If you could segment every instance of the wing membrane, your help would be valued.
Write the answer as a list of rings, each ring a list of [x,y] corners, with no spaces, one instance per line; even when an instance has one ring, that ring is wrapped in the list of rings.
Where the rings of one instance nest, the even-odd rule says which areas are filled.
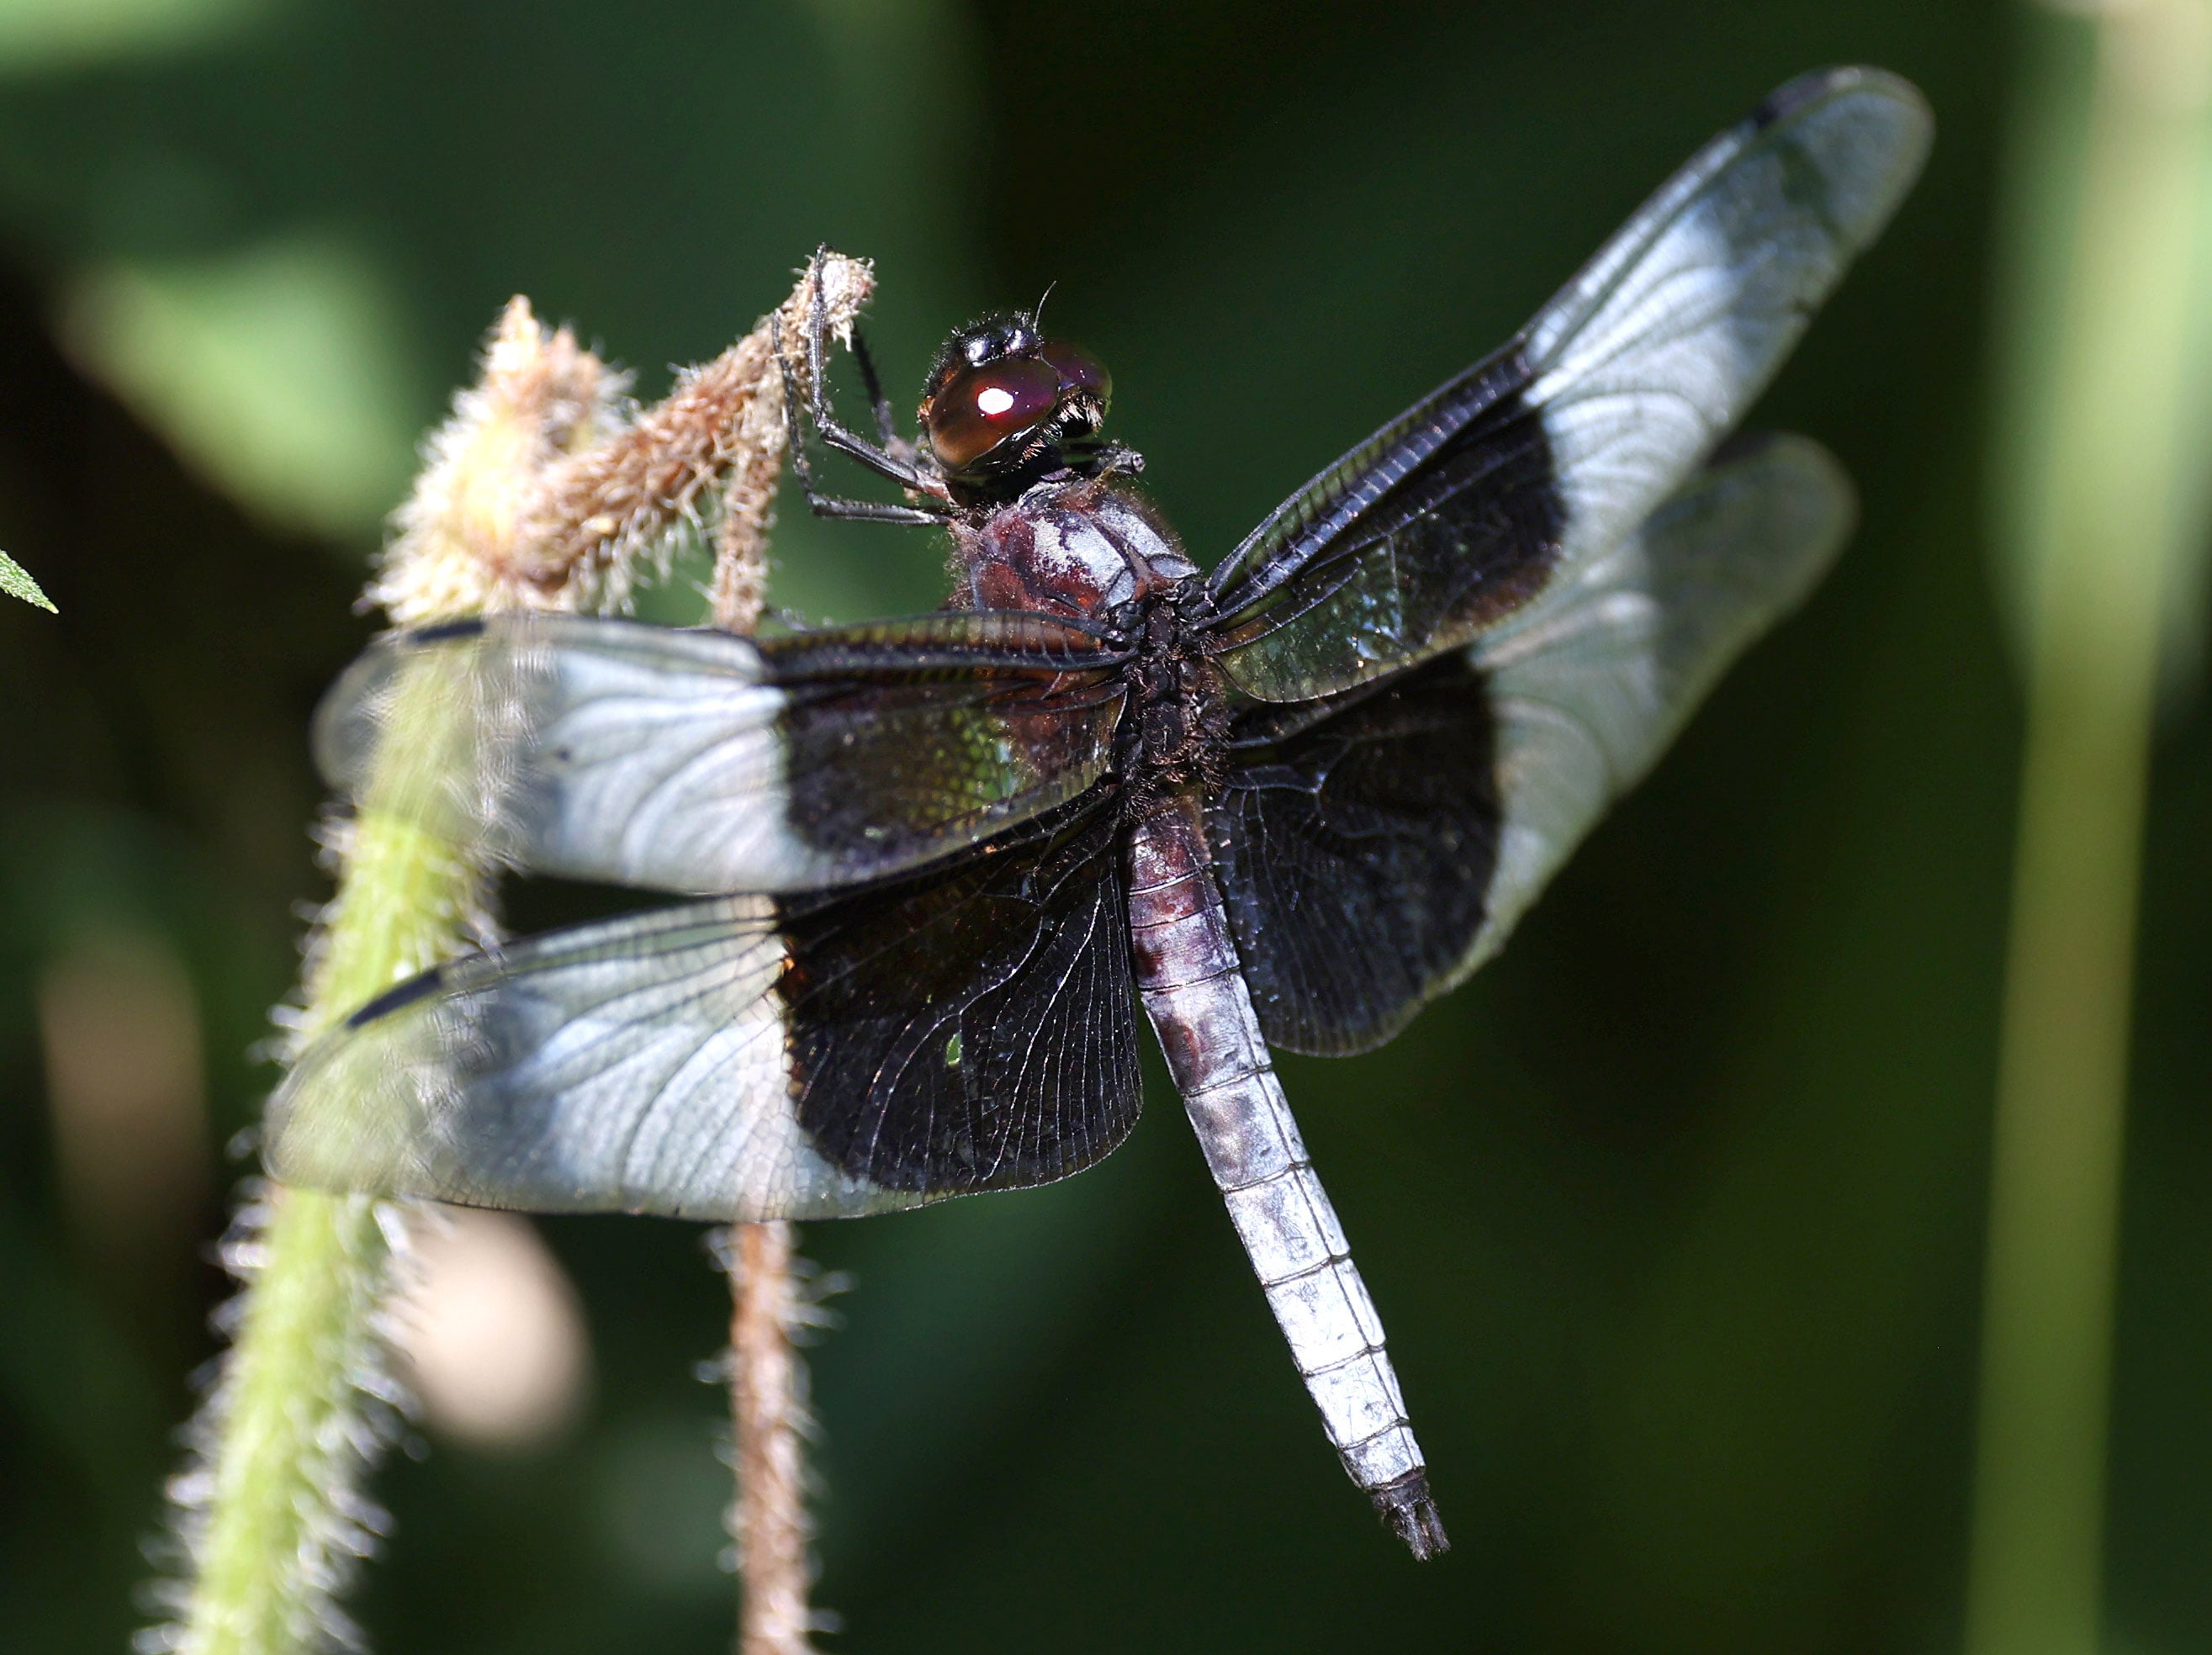
[[[372,647],[337,682],[318,716],[317,753],[326,779],[368,809],[398,812],[442,835],[539,872],[685,893],[785,892],[841,886],[910,869],[1055,808],[1097,781],[1109,757],[1122,692],[1113,669],[1126,655],[1088,630],[1036,615],[945,615],[763,640],[574,617],[507,617],[388,639]]]
[[[1488,958],[1611,801],[1643,779],[1729,665],[1774,622],[1796,607],[1832,563],[1856,520],[1856,500],[1848,478],[1832,454],[1808,439],[1784,436],[1757,440],[1707,471],[1636,534],[1575,570],[1572,579],[1468,652],[1488,681],[1497,730],[1497,775],[1504,815],[1485,928],[1454,981]]]
[[[1924,102],[1907,83],[1877,71],[1843,69],[1801,78],[1693,157],[1516,339],[1340,460],[1275,512],[1212,577],[1224,670],[1242,689],[1261,700],[1291,700],[1331,694],[1469,641],[1613,547],[1679,488],[1765,386],[1850,262],[1880,231],[1921,167],[1932,130]]]
[[[1115,1148],[1134,1122],[1139,1102],[1135,1026],[1113,811],[1086,811],[1073,823],[1018,829],[1009,845],[918,878],[787,904],[752,894],[687,903],[459,960],[399,987],[311,1046],[270,1102],[266,1155],[271,1173],[287,1181],[545,1211],[621,1210],[729,1220],[843,1216],[917,1205],[951,1195],[1039,1184],[1081,1169]]]
[[[1832,561],[1853,519],[1850,488],[1834,459],[1809,440],[1764,439],[1711,468],[1637,530],[1470,648],[1333,706],[1250,709],[1239,723],[1238,764],[1209,806],[1208,824],[1232,929],[1267,1039],[1290,1050],[1337,1055],[1378,1045],[1491,955],[1608,803],[1646,773],[1728,664],[1809,590]]]
[[[1442,979],[1458,967],[1482,921],[1495,864],[1500,812],[1494,768],[1494,734],[1485,682],[1463,656],[1453,655],[1375,688],[1352,691],[1352,704],[1316,718],[1280,719],[1281,708],[1261,706],[1240,718],[1227,778],[1206,806],[1207,833],[1243,968],[1269,1043],[1313,1055],[1343,1055],[1371,1048],[1398,1033]]]

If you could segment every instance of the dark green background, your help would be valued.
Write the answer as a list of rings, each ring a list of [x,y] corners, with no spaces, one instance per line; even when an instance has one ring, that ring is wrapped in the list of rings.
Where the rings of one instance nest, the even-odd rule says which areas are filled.
[[[846,1650],[1923,1651],[1956,1644],[1966,1528],[1982,1212],[2019,726],[1983,533],[1992,212],[2021,19],[1990,4],[1254,3],[378,4],[300,2],[231,36],[167,56],[0,77],[0,543],[36,573],[62,614],[0,608],[0,1646],[115,1651],[140,1617],[132,1596],[222,1278],[178,1258],[119,1270],[68,1236],[52,1174],[31,987],[78,927],[108,914],[167,937],[194,973],[216,1117],[202,1248],[223,1222],[222,1141],[251,1121],[270,1076],[245,1057],[295,973],[295,903],[319,897],[303,724],[316,693],[369,630],[349,609],[368,547],[275,535],[195,480],[54,347],[54,296],[88,263],[216,253],[299,225],[341,226],[393,272],[423,424],[513,291],[644,371],[712,354],[776,300],[818,240],[878,259],[878,354],[904,389],[948,325],[1054,282],[1052,323],[1111,364],[1117,433],[1145,451],[1155,496],[1206,563],[1313,469],[1516,326],[1677,161],[1779,80],[1823,62],[1874,61],[1916,79],[1938,112],[1935,159],[1896,224],[1817,324],[1760,415],[1832,445],[1863,489],[1864,528],[1808,611],[1743,664],[1651,782],[1595,836],[1495,966],[1379,1056],[1282,1068],[1381,1308],[1456,1549],[1419,1568],[1376,1525],[1328,1452],[1170,1096],[1106,1166],[1063,1187],[805,1233],[808,1252],[858,1282],[815,1360],[823,1579]],[[691,1226],[605,1218],[544,1227],[586,1294],[599,1380],[586,1429],[540,1458],[398,1455],[375,1482],[398,1524],[356,1607],[383,1651],[719,1651],[734,1589],[717,1570],[720,1397],[693,1373],[720,1341],[726,1300]],[[2112,1448],[2109,1617],[2130,1650],[2212,1646],[2212,726],[2199,705],[2163,731],[2150,819]],[[933,604],[942,553],[926,534],[798,522],[779,541],[790,601],[849,618]]]

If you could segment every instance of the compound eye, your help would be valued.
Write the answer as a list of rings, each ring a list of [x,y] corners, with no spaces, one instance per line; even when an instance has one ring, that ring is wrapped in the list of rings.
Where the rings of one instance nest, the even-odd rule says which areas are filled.
[[[1088,394],[1104,403],[1110,399],[1112,386],[1110,376],[1102,361],[1082,348],[1063,341],[1050,341],[1042,346],[1038,355],[1059,373],[1063,394]]]
[[[967,469],[1010,437],[1033,427],[1053,413],[1061,396],[1061,374],[1056,367],[1036,358],[1015,358],[984,364],[953,375],[932,397],[925,417],[931,448],[940,463],[955,471]]]

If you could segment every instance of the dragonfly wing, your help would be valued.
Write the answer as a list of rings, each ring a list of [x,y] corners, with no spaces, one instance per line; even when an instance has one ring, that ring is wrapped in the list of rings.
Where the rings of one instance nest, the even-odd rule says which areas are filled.
[[[382,640],[342,676],[318,715],[317,752],[327,780],[366,809],[395,812],[442,836],[537,872],[683,893],[791,892],[849,885],[914,868],[1052,809],[1092,785],[1107,767],[1121,702],[1121,652],[1089,631],[1041,615],[951,614],[763,640],[576,617],[513,615]]]
[[[1252,708],[1240,718],[1234,766],[1208,807],[1208,829],[1239,954],[1267,1040],[1293,1051],[1338,1055],[1377,1046],[1491,955],[1610,802],[1645,774],[1729,663],[1808,591],[1834,558],[1854,518],[1849,482],[1826,451],[1802,438],[1756,440],[1705,472],[1644,525],[1475,645],[1334,705]]]
[[[1311,722],[1276,717],[1285,709],[1260,706],[1239,719],[1224,784],[1209,800],[1206,826],[1231,927],[1262,1030],[1272,1045],[1316,1055],[1342,1055],[1377,1046],[1399,1031],[1462,959],[1481,924],[1495,865],[1500,810],[1494,771],[1494,725],[1482,677],[1458,654],[1350,694],[1348,706],[1300,705],[1322,715]]]
[[[1607,553],[1684,484],[1768,382],[1854,257],[1876,236],[1918,173],[1933,130],[1924,101],[1909,84],[1881,71],[1839,69],[1795,81],[1691,160],[1516,339],[1345,457],[1275,512],[1211,578],[1221,664],[1232,682],[1261,700],[1291,700],[1331,694],[1470,642]]]
[[[391,991],[311,1046],[270,1101],[264,1159],[288,1182],[542,1211],[624,1210],[721,1220],[842,1216],[914,1206],[948,1196],[1039,1184],[1084,1168],[1115,1147],[1133,1125],[1141,1096],[1115,812],[1083,808],[1073,821],[1030,825],[986,851],[913,878],[792,901],[754,894],[682,904],[459,959]]]

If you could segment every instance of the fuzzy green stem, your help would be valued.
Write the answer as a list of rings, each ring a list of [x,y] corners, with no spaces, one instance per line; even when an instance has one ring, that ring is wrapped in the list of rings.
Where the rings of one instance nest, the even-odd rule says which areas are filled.
[[[324,1646],[343,1625],[335,1602],[351,1564],[372,1542],[377,1519],[357,1485],[380,1440],[375,1409],[384,1368],[376,1317],[390,1282],[389,1208],[369,1197],[281,1188],[272,1192],[264,1222],[236,1246],[240,1270],[251,1278],[235,1343],[202,1431],[209,1437],[202,1468],[181,1479],[193,1576],[177,1644],[190,1655],[270,1655]],[[343,845],[340,890],[320,938],[302,1032],[310,1037],[394,982],[452,952],[481,893],[482,874],[441,840],[391,815],[367,812]],[[447,685],[425,677],[403,688],[395,726],[424,738],[391,742],[392,762],[420,777],[455,721]]]
[[[510,304],[487,350],[483,382],[457,398],[455,415],[437,435],[372,596],[397,620],[415,623],[520,606],[563,609],[612,602],[629,591],[635,562],[709,484],[726,488],[729,513],[717,576],[717,617],[728,626],[750,624],[764,578],[764,523],[784,443],[772,330],[790,330],[808,288],[706,368],[685,374],[670,399],[617,430],[612,409],[620,382],[566,332],[545,334],[521,300]],[[379,1315],[391,1282],[397,1209],[367,1197],[281,1188],[241,1218],[227,1257],[248,1285],[240,1302],[237,1342],[196,1427],[193,1463],[172,1484],[188,1567],[177,1622],[141,1640],[145,1647],[204,1655],[279,1655],[346,1640],[336,1599],[381,1521],[357,1487],[381,1440],[386,1381]],[[304,1043],[392,985],[454,953],[484,894],[483,737],[504,709],[481,707],[467,661],[431,653],[414,662],[398,685],[350,827],[338,841],[339,889],[315,943],[300,1032]],[[760,1554],[786,1559],[772,1598],[804,1648],[806,1616],[793,1358],[781,1320],[781,1367],[764,1367],[759,1419],[775,1422],[792,1496],[754,1525]],[[833,328],[846,329],[872,284],[866,264],[832,255],[809,270],[824,283]],[[787,1234],[783,1261],[752,1272],[759,1302],[782,1315],[790,1303]]]
[[[257,1276],[225,1379],[219,1430],[181,1646],[193,1655],[259,1655],[316,1646],[331,1623],[333,1573],[361,1549],[353,1516],[332,1499],[333,1485],[351,1487],[364,1446],[355,1380],[376,1359],[371,1321],[387,1259],[372,1198],[279,1190],[257,1244],[267,1261]]]

